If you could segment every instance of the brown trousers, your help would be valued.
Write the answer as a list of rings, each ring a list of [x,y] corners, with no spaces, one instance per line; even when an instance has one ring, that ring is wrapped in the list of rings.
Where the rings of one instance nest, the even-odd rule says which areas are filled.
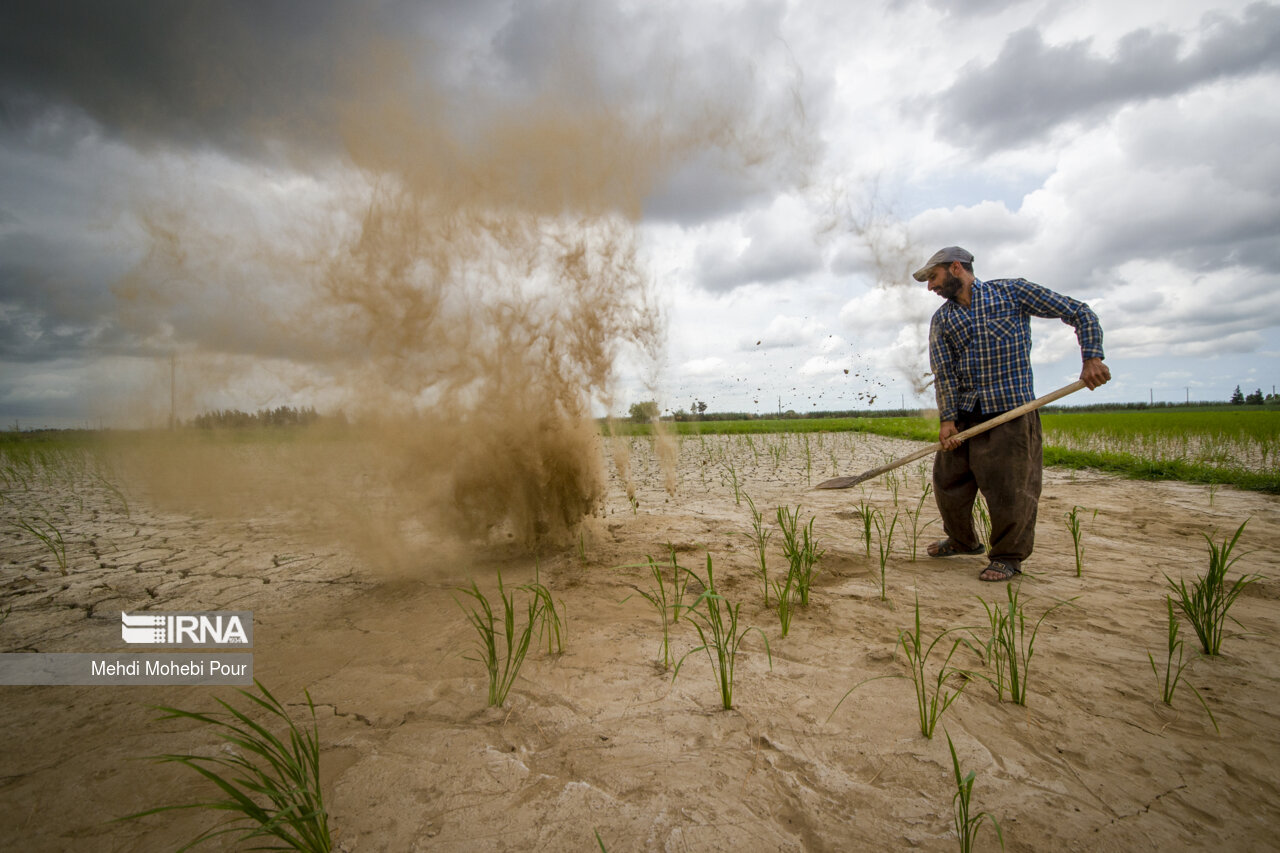
[[[946,535],[961,547],[972,548],[980,544],[973,523],[973,509],[977,493],[981,492],[986,502],[991,520],[991,540],[988,551],[989,558],[1024,560],[1032,554],[1039,499],[1042,485],[1042,433],[1039,413],[1033,411],[972,438],[953,451],[940,450],[935,457],[933,476],[934,492]],[[975,425],[979,420],[965,421],[962,413],[955,426],[961,431]]]

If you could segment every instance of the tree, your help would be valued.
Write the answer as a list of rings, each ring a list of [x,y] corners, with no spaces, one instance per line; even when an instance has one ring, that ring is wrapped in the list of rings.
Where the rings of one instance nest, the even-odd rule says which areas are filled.
[[[1264,401],[1263,395],[1261,389],[1257,389],[1246,397],[1244,402],[1247,404],[1254,404],[1261,405]]]
[[[1230,399],[1230,403],[1236,405],[1243,404],[1245,400],[1244,396],[1239,385],[1237,385]]]
[[[642,401],[644,402],[634,403],[629,407],[629,416],[632,421],[639,423],[644,423],[653,421],[658,418],[660,410],[656,401]]]

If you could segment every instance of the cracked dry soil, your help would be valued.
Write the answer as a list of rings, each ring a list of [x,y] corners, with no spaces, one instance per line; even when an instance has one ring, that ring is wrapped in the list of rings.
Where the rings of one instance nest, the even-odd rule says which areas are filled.
[[[620,455],[603,448],[611,474],[606,501],[585,527],[581,548],[542,549],[537,569],[567,613],[567,648],[561,656],[533,650],[503,709],[487,709],[482,667],[463,658],[475,639],[450,591],[474,576],[484,589],[533,580],[536,558],[509,547],[417,540],[391,571],[373,553],[278,517],[180,510],[136,492],[126,507],[106,489],[49,485],[8,493],[0,545],[0,646],[5,652],[117,650],[121,610],[253,610],[255,675],[302,716],[305,688],[316,701],[327,799],[339,845],[346,850],[596,850],[596,832],[610,850],[676,851],[953,849],[951,764],[943,731],[951,733],[964,769],[976,772],[974,806],[999,818],[1008,850],[1263,850],[1280,845],[1280,556],[1280,501],[1267,495],[1048,470],[1034,555],[1020,592],[1033,619],[1053,602],[1071,600],[1044,621],[1032,659],[1027,707],[1001,703],[982,681],[973,681],[942,719],[933,741],[920,736],[910,681],[882,678],[840,698],[864,679],[906,672],[897,632],[911,626],[917,595],[927,639],[946,628],[986,624],[979,597],[1002,599],[1005,588],[976,581],[982,558],[928,559],[923,545],[937,536],[936,523],[919,533],[916,561],[905,515],[885,571],[889,602],[880,601],[875,542],[868,557],[853,507],[863,498],[888,512],[914,510],[928,469],[918,465],[850,492],[812,492],[806,482],[867,469],[916,445],[870,436],[836,435],[804,453],[794,435],[784,451],[768,451],[769,437],[682,440],[674,495],[669,494],[651,442],[626,439]],[[151,754],[217,749],[208,732],[177,722],[157,723],[151,704],[209,711],[236,691],[225,687],[3,687],[0,836],[10,850],[172,850],[217,819],[209,813],[176,813],[120,824],[113,817],[207,793],[189,771],[139,760]],[[720,710],[708,660],[693,654],[675,681],[655,663],[661,638],[656,613],[633,592],[651,581],[638,561],[666,558],[670,542],[681,565],[700,570],[711,553],[721,589],[769,639],[772,661],[754,631],[743,643],[732,712]],[[1147,652],[1164,665],[1166,575],[1192,577],[1208,564],[1203,533],[1229,534],[1247,517],[1236,572],[1264,573],[1231,611],[1240,622],[1218,658],[1198,660],[1185,673],[1213,709],[1220,735],[1185,685],[1170,708],[1160,703]],[[762,602],[745,501],[735,502],[734,477],[771,521],[776,506],[802,504],[824,549],[809,607],[798,611],[786,639]],[[35,505],[63,519],[68,571],[63,576],[49,550],[9,522]],[[1063,515],[1074,506],[1086,507],[1083,577],[1078,578]],[[684,619],[672,631],[677,656],[696,645]],[[776,533],[768,553],[772,572],[784,565]],[[956,662],[980,670],[976,657],[961,649]],[[616,466],[625,457],[634,503]],[[917,526],[937,517],[928,499]],[[979,846],[996,845],[988,826]]]

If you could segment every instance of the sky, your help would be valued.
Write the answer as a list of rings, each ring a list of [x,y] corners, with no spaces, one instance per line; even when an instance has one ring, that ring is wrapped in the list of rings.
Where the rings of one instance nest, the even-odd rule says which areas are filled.
[[[661,327],[660,343],[616,329],[608,391],[592,386],[592,409],[625,415],[631,403],[657,398],[662,408],[760,412],[933,407],[926,352],[928,321],[940,300],[909,276],[939,247],[958,244],[973,253],[978,278],[1023,277],[1088,303],[1100,317],[1112,383],[1067,402],[1210,401],[1280,382],[1280,3],[1261,2],[1060,0],[945,0],[699,2],[557,0],[425,2],[52,2],[0,6],[0,426],[150,425],[216,408],[314,406],[324,412],[347,408],[370,383],[403,387],[387,374],[413,369],[420,376],[402,399],[428,407],[435,373],[453,336],[396,320],[397,334],[425,330],[409,356],[394,336],[352,324],[373,297],[333,283],[374,267],[382,313],[477,318],[488,296],[523,274],[556,299],[547,246],[590,245],[583,268],[628,283]],[[1036,392],[1047,393],[1079,375],[1080,352],[1068,325],[1033,320]],[[538,245],[537,259],[509,247]]]

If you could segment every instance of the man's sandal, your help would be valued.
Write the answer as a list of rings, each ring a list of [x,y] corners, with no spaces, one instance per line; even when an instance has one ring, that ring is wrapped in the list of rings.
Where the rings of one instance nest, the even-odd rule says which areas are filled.
[[[981,554],[984,550],[984,546],[979,544],[972,549],[965,549],[961,547],[950,538],[946,538],[935,542],[933,546],[936,550],[928,555],[932,557],[939,558],[961,555],[974,555]]]
[[[1019,561],[1000,559],[993,559],[979,576],[979,580],[986,582],[998,582],[1011,580],[1015,576],[1021,574]]]

